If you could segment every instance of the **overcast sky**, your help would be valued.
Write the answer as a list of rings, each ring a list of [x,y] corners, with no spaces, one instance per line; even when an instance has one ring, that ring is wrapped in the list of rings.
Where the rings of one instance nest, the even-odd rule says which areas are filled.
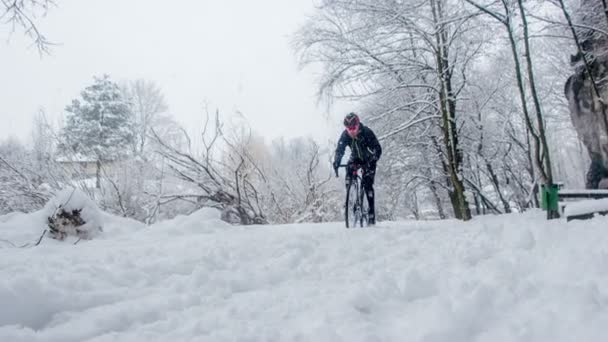
[[[202,125],[204,102],[228,115],[240,110],[255,129],[269,139],[280,136],[312,136],[319,140],[338,138],[342,110],[336,109],[328,119],[326,105],[317,105],[314,69],[298,70],[296,58],[289,44],[289,37],[304,21],[313,8],[313,0],[57,0],[58,7],[51,9],[46,18],[41,19],[39,27],[50,40],[61,44],[52,48],[52,54],[41,58],[31,42],[18,31],[7,41],[8,26],[0,27],[0,120],[0,132],[2,139],[12,135],[24,139],[29,137],[32,119],[39,107],[43,107],[52,118],[63,114],[63,110],[92,80],[93,75],[109,74],[116,81],[142,78],[154,81],[162,88],[173,116],[193,133]]]

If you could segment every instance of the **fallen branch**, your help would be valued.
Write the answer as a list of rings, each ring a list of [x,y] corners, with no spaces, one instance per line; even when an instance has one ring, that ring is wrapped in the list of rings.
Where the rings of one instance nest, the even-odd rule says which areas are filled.
[[[47,231],[46,229],[45,229],[37,242],[34,246],[38,246],[41,242]]]
[[[40,245],[41,242],[43,238],[47,232],[47,229],[45,229],[35,244],[32,245],[32,243],[26,243],[22,245],[18,246],[17,246],[13,243],[7,240],[0,240],[8,243],[12,245],[13,247],[18,248],[34,247]]]

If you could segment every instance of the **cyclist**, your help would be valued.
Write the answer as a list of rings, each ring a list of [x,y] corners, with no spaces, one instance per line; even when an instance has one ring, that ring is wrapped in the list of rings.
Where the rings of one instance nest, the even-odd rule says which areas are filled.
[[[335,153],[335,157],[333,166],[336,173],[345,152],[346,145],[350,147],[351,155],[347,164],[346,181],[347,187],[351,180],[351,176],[358,166],[363,169],[362,184],[369,204],[368,221],[369,225],[375,225],[375,214],[374,191],[373,187],[377,162],[380,158],[382,153],[382,148],[377,138],[372,130],[368,127],[362,124],[357,114],[350,113],[344,117],[344,122],[345,129],[340,136]]]

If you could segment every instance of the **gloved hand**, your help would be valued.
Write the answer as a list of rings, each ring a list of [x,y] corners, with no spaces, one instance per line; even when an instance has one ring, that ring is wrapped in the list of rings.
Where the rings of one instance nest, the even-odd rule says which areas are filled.
[[[340,165],[340,162],[338,160],[334,160],[333,165],[334,170],[337,171]]]

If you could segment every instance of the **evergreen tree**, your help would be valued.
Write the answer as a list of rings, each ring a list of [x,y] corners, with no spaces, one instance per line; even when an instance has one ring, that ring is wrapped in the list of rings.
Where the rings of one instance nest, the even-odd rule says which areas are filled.
[[[100,170],[103,162],[117,160],[125,157],[130,153],[134,138],[133,127],[133,117],[129,103],[124,97],[117,84],[112,81],[108,75],[100,77],[94,77],[94,83],[83,90],[79,99],[74,99],[71,104],[65,108],[68,113],[66,125],[63,131],[63,147],[75,154],[78,158],[84,157],[90,160],[95,160],[97,165],[97,177],[96,187],[100,188]]]

